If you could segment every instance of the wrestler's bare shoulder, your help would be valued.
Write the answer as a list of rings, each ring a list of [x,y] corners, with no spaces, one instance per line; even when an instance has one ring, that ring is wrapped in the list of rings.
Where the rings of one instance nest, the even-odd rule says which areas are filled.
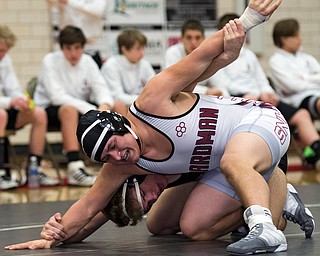
[[[172,117],[180,115],[184,113],[190,109],[194,104],[197,98],[195,94],[188,92],[180,92],[177,96],[172,98],[165,101],[159,97],[155,97],[152,101],[148,98],[141,98],[136,101],[136,105],[139,110],[148,114],[155,115],[162,117]]]

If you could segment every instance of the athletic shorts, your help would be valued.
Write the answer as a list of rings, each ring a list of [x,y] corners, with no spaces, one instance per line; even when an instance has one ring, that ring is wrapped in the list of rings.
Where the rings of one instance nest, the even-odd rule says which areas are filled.
[[[286,120],[288,122],[299,109],[298,109],[283,102],[279,101],[278,105],[276,106],[277,108],[282,114]]]
[[[16,121],[17,117],[19,111],[13,108],[6,110],[8,115],[8,122],[6,128],[7,129],[14,130],[15,128]]]
[[[240,132],[251,132],[256,134],[265,140],[269,147],[272,155],[272,163],[269,169],[265,171],[262,175],[266,181],[269,179],[282,157],[286,154],[290,141],[290,131],[288,125],[280,111],[274,107],[272,109],[264,108],[256,108],[248,113],[235,128],[232,134],[234,135]],[[235,190],[226,179],[220,168],[216,168],[203,174],[199,180],[199,182],[206,184],[238,200],[240,200]]]
[[[319,100],[319,96],[309,96],[305,98],[300,105],[299,108],[303,108],[308,110],[310,113],[313,119],[319,119],[320,115],[320,114],[317,109],[317,101]]]
[[[59,130],[61,125],[60,121],[58,117],[58,112],[61,105],[59,106],[50,106],[45,109],[46,113],[47,113],[48,121],[48,127]],[[79,112],[79,119],[81,115]]]

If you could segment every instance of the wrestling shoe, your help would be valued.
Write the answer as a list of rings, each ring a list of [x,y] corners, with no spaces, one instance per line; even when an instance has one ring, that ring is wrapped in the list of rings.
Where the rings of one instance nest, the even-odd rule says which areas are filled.
[[[264,223],[259,223],[253,226],[247,236],[234,243],[230,244],[226,249],[229,254],[234,255],[254,254],[261,253],[272,253],[286,251],[287,249],[287,244],[286,239],[283,233],[279,229],[278,231],[272,223],[266,222]]]
[[[94,183],[96,179],[96,176],[90,174],[85,171],[85,166],[83,161],[79,160],[77,161],[73,161],[69,163],[68,164],[67,170],[68,176],[68,183],[69,185],[80,186],[92,186]]]
[[[40,186],[53,186],[60,185],[60,180],[56,178],[51,177],[47,175],[39,170],[38,174],[38,178],[39,180]]]
[[[10,176],[6,175],[1,175],[0,178],[0,190],[5,190],[12,189],[16,188],[20,186],[19,182],[11,178]]]
[[[315,222],[312,214],[308,208],[304,205],[299,196],[298,193],[291,184],[288,183],[287,186],[288,189],[287,198],[286,202],[284,206],[283,213],[284,218],[295,223],[299,223],[301,230],[305,231],[305,235],[306,239],[311,237],[315,227]]]

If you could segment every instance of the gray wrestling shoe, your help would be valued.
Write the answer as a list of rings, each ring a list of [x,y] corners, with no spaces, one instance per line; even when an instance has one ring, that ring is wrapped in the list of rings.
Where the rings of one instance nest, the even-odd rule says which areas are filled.
[[[299,223],[301,230],[305,231],[305,235],[306,239],[311,237],[315,227],[315,222],[312,214],[309,209],[305,207],[298,194],[298,193],[291,184],[288,183],[287,186],[288,189],[287,198],[283,211],[283,214],[284,218],[295,223]]]
[[[271,223],[265,222],[267,223],[259,223],[252,227],[248,235],[240,240],[234,243],[229,245],[226,250],[229,254],[234,255],[245,255],[261,253],[272,253],[286,251],[287,249],[287,244],[286,239],[283,233],[279,230],[277,230],[275,226]]]

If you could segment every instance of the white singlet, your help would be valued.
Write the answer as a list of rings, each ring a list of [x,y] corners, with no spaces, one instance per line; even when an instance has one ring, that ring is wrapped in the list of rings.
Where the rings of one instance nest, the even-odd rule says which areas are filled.
[[[142,112],[133,103],[130,108],[130,112],[135,116],[165,136],[172,143],[172,152],[168,158],[161,160],[155,160],[146,158],[141,156],[137,164],[141,168],[153,172],[165,174],[169,174],[189,172],[205,172],[200,181],[218,189],[234,197],[237,195],[231,185],[227,182],[219,167],[221,158],[228,142],[233,135],[240,132],[251,132],[257,134],[265,140],[269,147],[272,154],[272,166],[263,175],[266,180],[270,177],[275,167],[287,150],[290,140],[290,133],[288,125],[284,118],[278,109],[271,105],[260,101],[254,101],[236,97],[227,98],[202,95],[197,95],[197,100],[190,110],[178,116],[172,117],[165,117],[152,115]]]

